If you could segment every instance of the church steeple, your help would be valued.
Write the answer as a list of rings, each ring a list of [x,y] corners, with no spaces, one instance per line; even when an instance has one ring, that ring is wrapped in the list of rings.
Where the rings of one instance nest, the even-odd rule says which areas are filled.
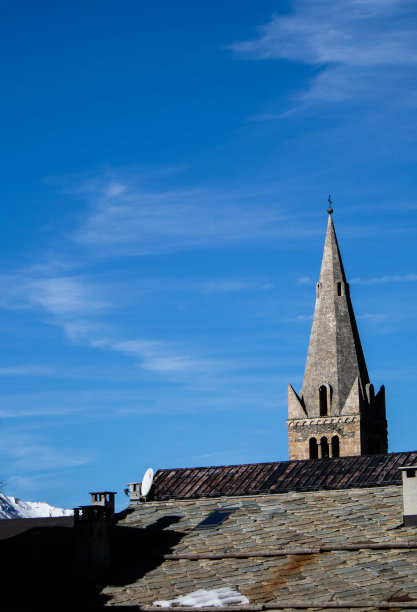
[[[302,389],[298,396],[289,385],[289,433],[290,459],[305,458],[319,456],[370,454],[376,452],[387,452],[384,388],[375,396],[370,382],[357,327],[332,218],[331,200],[329,196],[329,217],[319,281],[316,287],[316,302]]]
[[[328,412],[337,415],[342,411],[355,379],[358,378],[361,388],[365,389],[369,381],[368,374],[349,293],[349,286],[346,279],[331,214],[329,216],[319,282],[316,288],[316,302],[302,390],[302,394],[305,406],[311,416],[319,416],[319,406],[317,402],[317,391],[323,383],[331,388],[331,396],[328,403]]]

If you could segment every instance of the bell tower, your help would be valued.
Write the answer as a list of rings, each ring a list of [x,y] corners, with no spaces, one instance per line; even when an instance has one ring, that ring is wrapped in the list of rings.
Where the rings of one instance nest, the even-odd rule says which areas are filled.
[[[350,297],[349,286],[346,279],[332,218],[333,209],[329,198],[330,208],[320,276],[316,289],[316,301],[302,389],[298,395],[289,384],[288,393],[288,411],[289,455],[290,459],[318,458],[386,453],[388,449],[387,426],[385,407],[385,390],[383,385],[376,395],[370,382]]]

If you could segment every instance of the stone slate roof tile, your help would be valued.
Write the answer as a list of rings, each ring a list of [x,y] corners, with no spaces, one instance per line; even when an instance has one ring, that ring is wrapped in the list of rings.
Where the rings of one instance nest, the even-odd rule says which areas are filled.
[[[156,500],[131,505],[131,513],[119,522],[118,529],[137,527],[141,532],[178,535],[164,551],[175,558],[153,558],[154,549],[136,548],[132,557],[137,567],[129,567],[127,578],[121,577],[103,589],[108,605],[148,605],[157,600],[170,599],[201,589],[216,589],[223,586],[234,587],[249,598],[251,604],[279,601],[287,603],[290,610],[292,603],[308,600],[319,603],[331,599],[343,601],[388,600],[392,597],[404,597],[408,601],[417,600],[417,549],[399,548],[406,543],[417,545],[417,527],[402,527],[402,489],[395,484],[383,487],[356,488],[235,497],[226,496],[213,499],[187,499]],[[213,510],[233,505],[238,508],[224,523],[212,530],[198,531],[193,528]],[[358,544],[356,550],[337,550],[338,545]],[[217,559],[196,558],[195,554],[208,555],[217,554]],[[160,523],[161,518],[180,517],[179,521]],[[227,553],[247,555],[244,559],[227,557]],[[368,547],[381,542],[386,548],[376,550]],[[305,550],[303,554],[289,554],[296,548]],[[183,558],[187,554],[195,555],[192,559]],[[316,551],[323,546],[329,546],[321,552]],[[268,463],[262,467],[268,472]]]
[[[401,485],[401,475],[399,467],[417,463],[417,452],[408,452],[325,459],[277,462],[271,463],[158,470],[155,476],[152,495],[155,500],[174,499],[192,499],[206,497],[257,495],[271,493],[283,493],[291,490],[304,491],[322,489],[341,489],[355,487],[385,486],[392,484]]]

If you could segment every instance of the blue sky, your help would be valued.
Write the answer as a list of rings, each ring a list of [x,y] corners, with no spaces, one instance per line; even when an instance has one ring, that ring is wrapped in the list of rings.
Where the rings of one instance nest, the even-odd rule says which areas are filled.
[[[122,492],[126,482],[140,479],[145,469],[287,459],[287,383],[301,387],[326,225],[327,194],[333,194],[335,223],[371,379],[375,386],[386,384],[390,451],[415,450],[417,361],[417,173],[417,9],[414,2],[403,0],[212,2],[65,1],[58,2],[9,2],[1,8],[1,184],[2,218],[0,320],[0,457],[6,494],[70,507],[88,502],[88,490],[116,489],[120,508],[127,502]]]

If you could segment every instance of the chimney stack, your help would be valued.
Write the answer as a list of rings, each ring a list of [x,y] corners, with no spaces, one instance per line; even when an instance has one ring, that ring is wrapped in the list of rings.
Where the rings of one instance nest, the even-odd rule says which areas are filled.
[[[403,492],[403,520],[404,526],[417,526],[417,465],[412,466],[408,466],[400,468],[402,472]]]
[[[115,498],[116,492],[102,491],[100,492],[90,492],[91,498],[91,506],[101,506],[109,509],[113,514],[115,510]]]

